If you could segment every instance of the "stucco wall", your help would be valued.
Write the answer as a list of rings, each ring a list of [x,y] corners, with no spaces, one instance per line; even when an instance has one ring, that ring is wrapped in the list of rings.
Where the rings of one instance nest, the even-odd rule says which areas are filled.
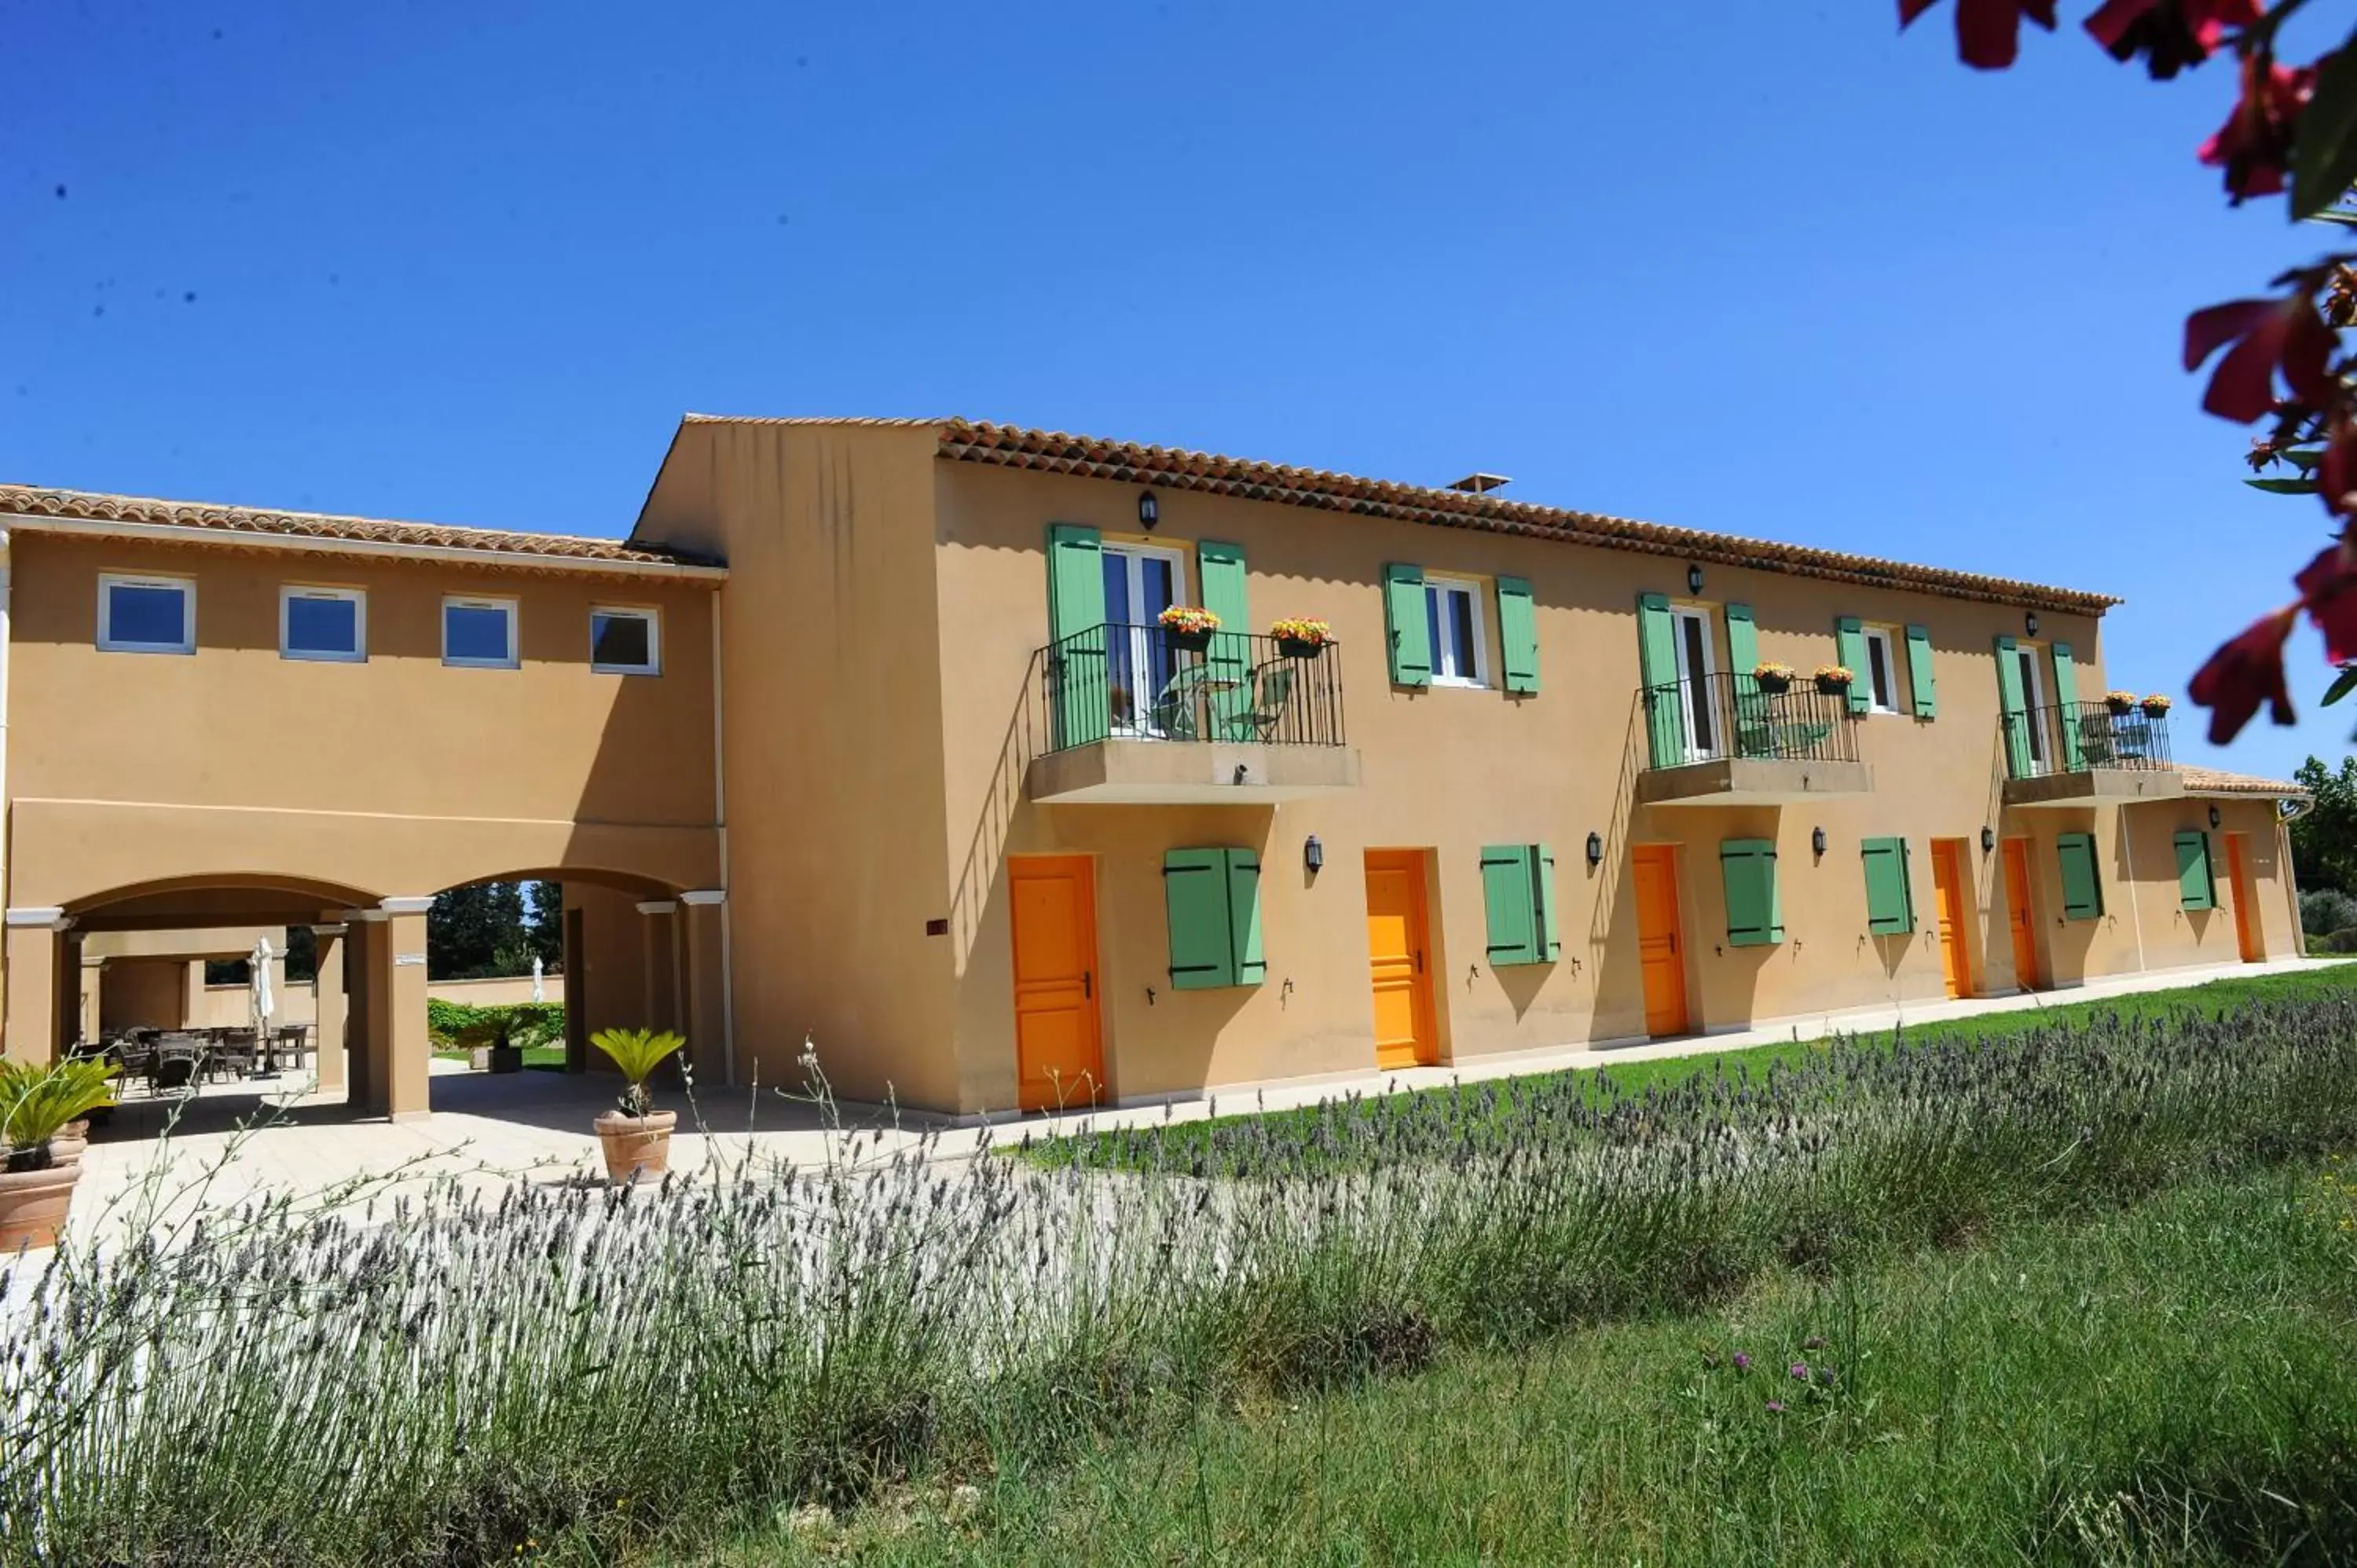
[[[1692,1020],[1706,1029],[1945,994],[1933,918],[1931,839],[1967,840],[1979,988],[2013,986],[1997,856],[1979,851],[1981,828],[2035,838],[2045,960],[2057,984],[2138,967],[2137,911],[2146,968],[2233,960],[2233,921],[2177,911],[2170,832],[2206,821],[2207,801],[2133,807],[2137,897],[2121,897],[2120,811],[2005,811],[1993,639],[2027,631],[2021,608],[1720,566],[1689,596],[1684,560],[1163,490],[1156,545],[1218,540],[1244,546],[1254,631],[1279,615],[1318,616],[1335,628],[1351,742],[1364,754],[1359,789],[1275,806],[1031,805],[1022,798],[1021,693],[1048,626],[1044,534],[1051,521],[1095,525],[1111,539],[1136,535],[1134,486],[946,463],[939,465],[941,671],[959,984],[955,1029],[961,1106],[1006,1108],[1015,1098],[1005,865],[1007,854],[1078,852],[1096,855],[1106,1069],[1119,1097],[1369,1068],[1372,1056],[1362,855],[1372,847],[1429,848],[1441,1043],[1457,1058],[1641,1035],[1645,1027],[1630,870],[1632,843],[1678,845]],[[1939,715],[1873,715],[1857,723],[1874,793],[1778,808],[1642,807],[1632,803],[1643,747],[1635,605],[1641,592],[1754,607],[1761,654],[1808,670],[1835,658],[1835,617],[1931,629]],[[1543,672],[1539,693],[1394,688],[1388,676],[1381,572],[1387,562],[1533,583]],[[1160,868],[1165,849],[1223,843],[1260,849],[1268,980],[1257,989],[1170,992]],[[1478,865],[1483,844],[1551,843],[1567,937],[1562,961],[1491,971]],[[1728,948],[1717,844],[1737,836],[1776,840],[1787,940],[1769,948]],[[1902,834],[1910,843],[1919,929],[1911,939],[1869,937],[1859,840]],[[2061,929],[2053,833],[2093,825],[2103,851],[2108,916]],[[2269,805],[2233,802],[2228,826],[2250,825],[2272,951],[2290,951]],[[2092,618],[2040,611],[2039,642],[2072,644],[2081,699],[2105,689],[2099,626]],[[1321,838],[1327,868],[1314,881],[1302,871],[1303,842]],[[1491,671],[1498,669],[1494,598],[1484,598]],[[1590,831],[1608,846],[1593,874],[1581,853]],[[1809,835],[1822,825],[1828,852],[1813,857]]]
[[[942,794],[942,725],[931,522],[934,435],[931,430],[834,429],[756,424],[684,425],[640,523],[640,536],[726,554],[731,575],[723,614],[725,739],[738,1077],[799,1088],[802,1042],[811,1036],[837,1093],[871,1100],[892,1089],[915,1104],[950,1104],[959,1096],[950,1051],[952,973],[948,941],[926,934],[927,920],[946,915]]]
[[[383,897],[429,894],[459,882],[571,865],[703,886],[718,874],[713,839],[710,590],[673,582],[527,575],[433,563],[298,556],[21,533],[16,538],[8,789],[15,803],[7,894],[11,906],[65,905],[158,879],[277,874]],[[102,652],[96,647],[98,577],[102,571],[185,576],[197,585],[197,652],[188,656]],[[368,661],[359,664],[288,660],[278,654],[279,588],[292,583],[366,589]],[[521,669],[451,668],[441,663],[441,599],[449,592],[516,597]],[[588,664],[588,614],[592,605],[652,606],[662,612],[663,674],[650,678],[594,673]]]

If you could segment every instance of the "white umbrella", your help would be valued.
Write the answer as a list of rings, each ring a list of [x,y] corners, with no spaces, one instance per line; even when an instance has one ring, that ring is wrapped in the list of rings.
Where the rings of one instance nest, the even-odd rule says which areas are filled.
[[[544,961],[536,953],[532,960],[532,985],[531,999],[534,1004],[544,1003],[546,999],[544,973]]]
[[[274,1000],[271,979],[274,950],[265,935],[259,939],[250,960],[252,1006],[258,1030],[266,1030],[274,1013]]]

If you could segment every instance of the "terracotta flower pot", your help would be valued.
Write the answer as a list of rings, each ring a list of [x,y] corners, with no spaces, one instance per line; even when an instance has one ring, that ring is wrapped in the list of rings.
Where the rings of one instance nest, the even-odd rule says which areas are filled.
[[[0,1258],[12,1257],[21,1249],[53,1247],[67,1219],[73,1191],[81,1173],[79,1160],[20,1173],[0,1171]]]
[[[52,1162],[57,1165],[78,1164],[88,1145],[89,1120],[85,1118],[68,1122],[50,1137],[49,1144]]]
[[[614,1110],[601,1113],[595,1122],[609,1179],[618,1184],[638,1179],[659,1178],[668,1172],[670,1141],[676,1123],[676,1112],[654,1111],[640,1119]]]

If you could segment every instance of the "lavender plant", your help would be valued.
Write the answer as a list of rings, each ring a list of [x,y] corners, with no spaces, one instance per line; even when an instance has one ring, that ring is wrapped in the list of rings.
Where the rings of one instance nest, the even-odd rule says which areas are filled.
[[[2115,1019],[2029,1031],[1996,1046],[1835,1044],[1794,1069],[1704,1076],[1668,1089],[1537,1085],[1410,1106],[1346,1101],[1321,1116],[1316,1145],[1237,1122],[1212,1146],[1121,1172],[943,1156],[940,1144],[842,1132],[824,1167],[796,1170],[741,1155],[703,1179],[609,1191],[519,1184],[487,1204],[453,1188],[325,1215],[271,1202],[118,1251],[75,1246],[0,1295],[0,1560],[459,1563],[565,1542],[601,1553],[666,1531],[725,1528],[813,1499],[838,1505],[913,1472],[1053,1453],[1084,1433],[1154,1423],[1208,1398],[1410,1369],[1448,1344],[1512,1347],[1586,1323],[1694,1307],[1778,1262],[1825,1267],[1868,1250],[1943,1242],[2019,1219],[2115,1204],[2178,1178],[2335,1149],[2357,1137],[2357,1002],[2340,997],[2204,1018]]]

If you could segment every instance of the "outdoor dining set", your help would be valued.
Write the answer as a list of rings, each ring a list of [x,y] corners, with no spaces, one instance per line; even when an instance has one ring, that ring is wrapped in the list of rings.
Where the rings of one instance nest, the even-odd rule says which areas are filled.
[[[297,1024],[261,1029],[246,1026],[169,1030],[138,1026],[77,1047],[76,1056],[103,1057],[122,1066],[121,1084],[144,1083],[150,1095],[175,1090],[193,1090],[203,1083],[273,1077],[283,1071],[316,1062],[316,1044],[312,1026]]]

